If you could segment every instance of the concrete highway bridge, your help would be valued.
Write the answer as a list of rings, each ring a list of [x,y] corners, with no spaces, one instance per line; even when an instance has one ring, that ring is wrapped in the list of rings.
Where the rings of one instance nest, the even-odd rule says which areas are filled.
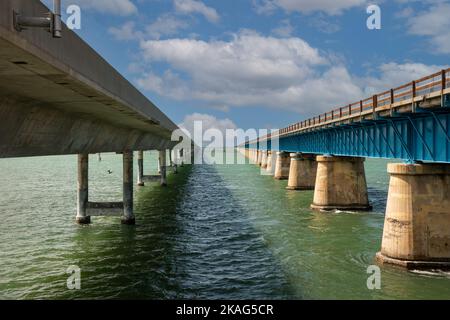
[[[101,215],[121,215],[123,224],[134,224],[133,203],[133,151],[138,151],[138,184],[143,185],[145,178],[143,171],[143,150],[160,150],[161,185],[166,184],[166,153],[177,143],[171,141],[171,134],[177,127],[168,117],[134,87],[88,45],[60,21],[60,1],[55,1],[55,9],[51,12],[38,0],[1,0],[0,5],[0,158],[78,154],[78,200],[77,221],[82,224],[90,222],[90,216]],[[123,155],[123,203],[93,203],[88,200],[88,155],[101,152],[115,152]]]
[[[364,166],[365,157],[403,160],[403,162],[388,164],[390,179],[381,252],[377,254],[378,261],[410,268],[450,268],[450,68],[339,108],[312,118],[291,125],[270,136],[264,136],[240,146],[241,152],[277,179],[288,179],[288,190],[314,190],[314,198],[311,208],[319,210],[370,210]]]

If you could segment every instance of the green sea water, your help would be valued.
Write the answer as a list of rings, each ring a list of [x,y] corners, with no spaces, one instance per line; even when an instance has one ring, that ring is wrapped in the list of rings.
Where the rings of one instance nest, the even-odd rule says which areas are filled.
[[[390,267],[381,267],[381,290],[368,290],[367,285],[367,267],[374,264],[374,255],[380,249],[388,184],[385,160],[367,160],[366,171],[370,198],[374,211],[361,213],[343,212],[326,213],[310,211],[313,191],[286,191],[286,183],[260,174],[260,169],[253,165],[199,165],[181,167],[177,175],[169,174],[169,186],[163,189],[155,182],[135,190],[135,204],[136,226],[122,226],[118,217],[94,217],[90,226],[79,226],[74,223],[76,211],[76,156],[0,159],[0,299],[186,299],[417,299],[450,299],[450,274],[442,272],[410,272]],[[117,154],[103,154],[101,163],[94,154],[90,160],[90,201],[121,201],[122,161]],[[67,289],[67,267],[75,265],[81,269],[81,290]],[[157,174],[156,154],[146,152],[145,157],[145,174]]]

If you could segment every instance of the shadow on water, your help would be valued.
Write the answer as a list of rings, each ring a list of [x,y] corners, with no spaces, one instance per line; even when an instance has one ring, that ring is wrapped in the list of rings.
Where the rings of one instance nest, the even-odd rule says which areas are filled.
[[[278,265],[265,245],[261,235],[253,228],[244,209],[235,201],[213,166],[187,166],[181,169],[178,175],[169,175],[169,187],[161,188],[155,183],[137,190],[135,205],[137,223],[135,227],[121,226],[116,219],[97,219],[91,226],[79,228],[74,237],[75,249],[65,258],[82,269],[82,290],[76,291],[63,290],[58,298],[123,298],[127,299],[204,298],[214,299],[275,298],[285,298],[291,296],[291,290]]]

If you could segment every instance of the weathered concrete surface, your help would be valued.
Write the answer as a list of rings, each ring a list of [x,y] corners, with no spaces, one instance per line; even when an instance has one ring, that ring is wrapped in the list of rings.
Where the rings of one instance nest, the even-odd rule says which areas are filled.
[[[49,10],[38,0],[1,0],[0,6],[0,157],[12,157],[105,152],[121,152],[125,150],[144,150],[170,148],[176,143],[170,141],[171,132],[178,127],[81,39],[73,32],[64,27],[62,39],[53,39],[51,34],[41,29],[34,29],[18,32],[13,28],[13,10],[25,15],[42,16]]]
[[[317,163],[314,155],[303,154],[297,153],[292,153],[289,172],[288,185],[286,189],[291,190],[314,190],[317,172]]]
[[[262,157],[261,164],[261,168],[266,169],[268,164],[267,162],[268,160],[268,152],[266,151],[262,151]]]
[[[133,152],[124,152],[123,157],[123,216],[121,220],[122,224],[131,225],[135,225],[135,218],[133,208]]]
[[[269,175],[273,175],[274,173],[274,164],[275,166],[274,159],[274,151],[268,151],[267,156],[267,163],[266,170]]]
[[[137,159],[138,164],[138,168],[137,183],[138,186],[143,186],[145,185],[143,177],[144,177],[144,153],[141,149],[141,151],[138,151],[138,161]]]
[[[167,186],[167,167],[166,150],[160,150],[159,153],[159,162],[161,178],[160,183],[161,186]]]
[[[258,150],[257,165],[260,166],[261,166],[262,162],[262,154],[263,154],[261,150]]]
[[[274,178],[280,180],[285,180],[289,178],[290,162],[290,158],[289,153],[283,152],[277,152],[276,155],[276,160]]]
[[[441,262],[440,267],[445,263],[450,267],[450,165],[440,164],[388,164],[388,171],[391,176],[386,211],[381,253],[376,256],[380,262],[397,264],[406,267],[433,267],[437,264],[429,262]]]
[[[91,221],[90,217],[87,212],[88,208],[88,188],[89,166],[89,154],[78,154],[78,167],[77,190],[77,210],[76,221],[80,224],[89,224]]]
[[[311,206],[312,209],[323,210],[370,210],[371,206],[369,204],[364,166],[364,158],[350,157],[344,157],[318,156],[316,159],[318,164],[313,204]]]

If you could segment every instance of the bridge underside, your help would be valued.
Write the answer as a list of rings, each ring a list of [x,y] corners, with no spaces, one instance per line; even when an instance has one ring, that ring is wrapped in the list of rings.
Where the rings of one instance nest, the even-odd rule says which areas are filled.
[[[175,143],[171,141],[171,134],[177,127],[169,118],[122,76],[87,44],[73,32],[63,25],[62,39],[54,39],[46,30],[31,28],[18,33],[13,26],[13,11],[28,16],[45,16],[48,10],[39,0],[7,0],[0,3],[0,158],[13,157],[134,151],[132,150],[171,149]]]
[[[409,161],[425,161],[450,163],[450,138],[448,134],[450,130],[450,113],[437,113],[430,110],[415,114],[402,114],[396,117],[373,120],[365,120],[361,122],[342,125],[309,132],[280,138],[280,150],[291,152],[300,152],[318,154],[331,154],[341,156],[351,156],[381,158],[403,159]]]
[[[26,100],[20,100],[2,95],[0,99],[0,116],[2,123],[0,130],[0,158],[34,156],[96,153],[103,152],[122,152],[126,150],[156,150],[169,149],[173,146],[173,142],[152,133],[113,125],[105,121],[93,118],[81,113],[77,114],[63,111],[57,108],[47,107],[41,102]]]

